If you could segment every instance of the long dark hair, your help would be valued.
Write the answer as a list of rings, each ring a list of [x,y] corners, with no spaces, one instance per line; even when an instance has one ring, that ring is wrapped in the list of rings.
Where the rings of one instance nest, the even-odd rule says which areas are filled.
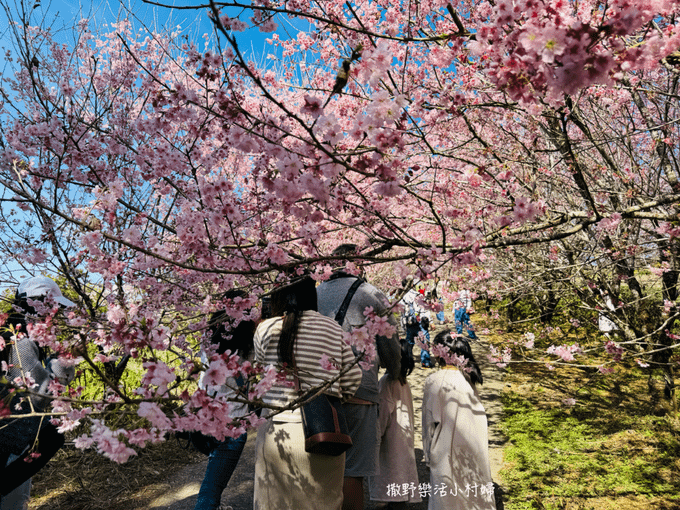
[[[415,362],[413,356],[411,346],[405,341],[401,343],[401,370],[400,374],[404,379],[412,372],[415,366]]]
[[[437,334],[434,339],[434,344],[446,346],[452,354],[465,357],[468,361],[467,366],[472,370],[469,372],[463,371],[473,388],[476,384],[483,384],[483,378],[482,373],[474,357],[469,343],[464,337],[460,336],[452,337],[450,330],[444,330]],[[441,366],[447,364],[441,357],[439,362]]]
[[[272,315],[276,317],[282,315],[284,316],[278,348],[279,361],[291,366],[295,365],[294,354],[295,341],[302,313],[307,310],[318,311],[316,288],[314,280],[307,275],[298,280],[275,290],[271,294],[271,305]]]
[[[233,325],[233,319],[224,311],[219,311],[214,313],[210,316],[208,324],[211,335],[211,343],[217,346],[217,353],[222,354],[227,350],[237,354],[244,359],[248,357],[253,348],[253,340],[256,323],[251,320],[241,320],[237,325]],[[245,298],[247,294],[241,290],[230,290],[225,293],[222,298],[224,300],[233,300],[238,297]]]

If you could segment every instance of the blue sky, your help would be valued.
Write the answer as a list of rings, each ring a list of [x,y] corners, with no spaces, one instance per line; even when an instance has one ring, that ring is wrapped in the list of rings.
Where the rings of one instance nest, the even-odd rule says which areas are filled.
[[[174,28],[180,26],[200,43],[203,33],[212,31],[212,27],[204,11],[175,10],[153,7],[139,0],[90,0],[40,0],[37,6],[35,0],[24,0],[33,16],[31,21],[36,25],[44,18],[47,26],[52,26],[56,41],[68,44],[73,40],[69,29],[82,18],[90,19],[93,32],[97,32],[97,27],[104,29],[104,25],[111,23],[124,16],[127,9],[138,21],[139,25],[143,24],[152,29]],[[14,282],[19,281],[29,276],[20,266],[10,260],[0,261],[0,293],[9,287],[15,287]],[[0,46],[9,47],[13,46],[10,34],[8,33],[9,23],[6,11],[3,7],[0,11]],[[21,0],[2,0],[14,11]],[[190,5],[190,3],[170,0],[166,3],[175,3],[179,5]],[[13,207],[6,202],[3,207]],[[12,71],[5,68],[5,72]]]
[[[109,30],[104,26],[127,16],[137,20],[134,24],[140,28],[144,25],[150,29],[161,32],[165,29],[175,29],[180,26],[183,33],[196,42],[199,48],[203,48],[203,37],[205,33],[213,34],[213,29],[206,10],[190,10],[163,8],[149,5],[140,0],[39,0],[38,4],[33,0],[24,0],[33,16],[32,23],[39,24],[44,17],[46,26],[51,26],[55,39],[67,45],[74,40],[70,28],[82,18],[89,19],[93,33]],[[240,49],[246,57],[261,63],[266,63],[265,54],[272,50],[264,41],[272,35],[263,33],[256,29],[251,29],[237,35]],[[0,292],[28,276],[16,263],[0,260]],[[9,32],[9,19],[3,7],[0,11],[0,46],[13,46]],[[198,3],[185,0],[165,0],[166,4],[186,6]],[[12,8],[22,0],[0,0],[0,4],[9,3]],[[12,207],[8,202],[2,207]],[[281,29],[291,29],[290,25]],[[12,70],[5,68],[5,73]]]
[[[197,18],[204,18],[197,16],[195,11],[189,11],[158,8],[146,4],[140,0],[97,0],[91,1],[81,0],[41,0],[33,12],[35,19],[45,15],[47,21],[55,21],[55,28],[67,27],[84,17],[89,19],[98,24],[106,23],[114,21],[127,9],[148,25],[162,27],[169,23],[173,25],[180,24],[184,26],[195,23]],[[4,32],[7,26],[7,17],[3,11],[0,17],[0,31]],[[168,0],[168,4],[189,5],[192,3],[173,0]],[[23,0],[28,6],[36,0]],[[6,0],[12,4],[18,0]],[[209,29],[206,18],[206,27]]]
[[[68,37],[69,28],[82,18],[90,19],[92,31],[97,32],[96,28],[113,22],[129,13],[132,19],[138,20],[135,24],[141,27],[142,23],[149,28],[161,31],[165,28],[174,29],[179,27],[202,47],[203,34],[212,32],[212,24],[208,18],[206,9],[195,10],[164,8],[147,4],[140,0],[38,0],[38,4],[32,12],[36,22],[44,17],[53,28],[57,40],[64,39],[60,42],[68,43],[72,38]],[[271,37],[271,34],[263,34],[256,29],[252,29],[237,35],[241,52],[259,61],[263,54],[272,48],[266,48],[265,39]],[[7,39],[8,18],[3,8],[0,12],[0,40],[5,46]],[[161,3],[180,7],[199,4],[201,0],[157,0]],[[12,5],[23,1],[21,0],[1,0]],[[36,0],[23,0],[29,6],[36,5]]]

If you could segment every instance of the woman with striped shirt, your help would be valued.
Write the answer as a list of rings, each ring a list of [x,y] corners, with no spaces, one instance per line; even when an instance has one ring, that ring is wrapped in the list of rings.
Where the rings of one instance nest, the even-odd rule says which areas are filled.
[[[306,453],[300,410],[275,413],[258,431],[256,450],[254,510],[296,509],[341,509],[345,455],[331,456]],[[351,347],[342,340],[342,329],[334,320],[318,313],[315,284],[311,278],[306,277],[271,293],[272,317],[259,325],[255,334],[255,360],[263,364],[296,367],[301,391],[313,388],[336,376],[355,361]],[[360,385],[362,373],[359,365],[355,365],[327,389],[325,393],[345,399],[351,397]],[[287,377],[288,384],[275,385],[263,398],[265,404],[283,407],[298,397],[294,377],[291,372]],[[322,367],[325,354],[333,365],[332,369]],[[272,414],[272,410],[266,409],[264,415]]]

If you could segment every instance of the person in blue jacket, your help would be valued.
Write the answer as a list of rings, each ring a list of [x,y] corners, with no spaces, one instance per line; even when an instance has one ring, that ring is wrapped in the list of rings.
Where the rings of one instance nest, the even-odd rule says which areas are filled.
[[[461,304],[455,309],[454,314],[454,318],[456,330],[459,335],[463,333],[463,328],[465,327],[469,338],[474,340],[478,338],[475,333],[474,327],[470,321],[469,311],[466,305],[461,302],[457,302]]]

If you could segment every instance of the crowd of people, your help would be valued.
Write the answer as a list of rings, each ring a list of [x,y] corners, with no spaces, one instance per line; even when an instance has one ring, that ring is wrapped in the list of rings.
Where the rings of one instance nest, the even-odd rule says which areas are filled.
[[[288,367],[287,379],[275,385],[264,397],[261,417],[268,419],[257,431],[254,488],[254,509],[318,509],[357,510],[365,508],[364,483],[369,487],[370,499],[387,509],[403,509],[427,496],[429,509],[496,510],[488,452],[487,418],[476,388],[484,380],[468,343],[477,339],[470,319],[471,301],[469,292],[460,292],[453,309],[454,328],[445,328],[431,339],[432,314],[440,327],[447,324],[437,284],[429,292],[408,278],[401,283],[401,328],[384,293],[363,279],[338,268],[328,280],[317,286],[311,277],[303,276],[271,291],[262,319],[234,321],[223,311],[210,316],[207,333],[208,351],[201,354],[205,362],[209,353],[236,352],[242,359]],[[17,291],[12,318],[18,326],[4,327],[10,378],[30,366],[32,375],[41,386],[31,394],[33,409],[44,410],[49,400],[46,386],[54,379],[66,385],[73,379],[73,366],[62,366],[59,358],[44,358],[38,345],[26,333],[26,319],[40,317],[25,299],[54,301],[62,307],[74,307],[50,278],[40,277],[27,280]],[[18,419],[10,429],[23,435],[23,447],[0,451],[0,466],[5,466],[0,481],[0,510],[21,510],[27,508],[31,478],[58,450],[65,441],[47,419]],[[336,380],[323,392],[331,398],[340,399],[352,446],[339,456],[307,452],[300,408],[286,409],[301,393],[322,384],[332,376]],[[221,441],[203,437],[204,452],[209,458],[194,510],[216,510],[248,439],[246,434]],[[374,337],[376,357],[369,363],[357,364],[358,353],[343,340],[343,333],[366,324],[365,309],[387,317],[395,332],[390,336]],[[417,477],[413,394],[407,379],[416,366],[413,350],[416,343],[420,348],[420,366],[432,370],[426,379],[422,396],[422,434],[424,462],[429,466],[430,480],[423,484]],[[247,391],[241,378],[232,378],[220,387],[209,387],[199,380],[199,387],[211,394],[229,397]],[[40,449],[39,462],[24,462],[37,436]],[[230,417],[237,420],[252,411],[246,404],[233,407]],[[246,298],[242,291],[230,291],[222,297],[225,302]],[[334,254],[340,258],[356,247],[344,244]],[[323,358],[334,360],[330,370]],[[0,431],[0,442],[8,441]],[[271,413],[273,407],[286,410]]]

